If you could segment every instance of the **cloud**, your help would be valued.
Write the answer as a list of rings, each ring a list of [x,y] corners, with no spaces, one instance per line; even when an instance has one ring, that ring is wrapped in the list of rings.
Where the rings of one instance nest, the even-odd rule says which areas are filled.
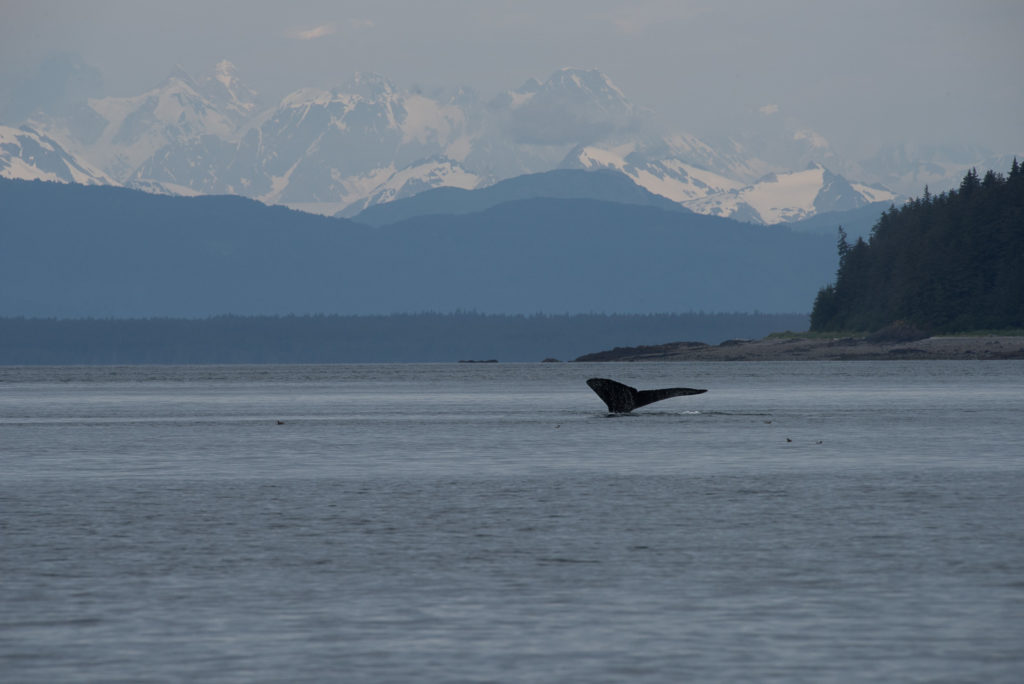
[[[759,108],[759,112],[764,115],[769,116],[778,112],[780,107],[776,104],[767,104]]]
[[[332,24],[323,24],[307,30],[293,30],[289,33],[289,37],[305,41],[312,40],[328,36],[335,33],[337,28]]]

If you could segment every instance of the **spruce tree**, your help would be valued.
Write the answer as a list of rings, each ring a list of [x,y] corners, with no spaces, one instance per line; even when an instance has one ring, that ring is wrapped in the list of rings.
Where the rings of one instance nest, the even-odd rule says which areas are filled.
[[[1024,328],[1024,167],[1015,159],[1008,176],[989,170],[981,181],[976,169],[969,170],[958,188],[932,196],[926,185],[924,197],[883,213],[871,232],[870,241],[850,244],[842,227],[836,244],[840,260],[835,282],[819,291],[811,316],[811,330],[874,330],[900,319],[927,330],[948,332],[988,328]]]

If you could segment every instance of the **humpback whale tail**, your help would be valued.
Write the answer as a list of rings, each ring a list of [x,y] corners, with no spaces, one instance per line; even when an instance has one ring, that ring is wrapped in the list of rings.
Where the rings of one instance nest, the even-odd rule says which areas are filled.
[[[696,389],[679,387],[649,390],[638,390],[634,388],[612,380],[603,378],[591,378],[586,381],[588,385],[606,404],[611,413],[627,413],[637,408],[672,397],[691,395],[705,393],[707,389]]]

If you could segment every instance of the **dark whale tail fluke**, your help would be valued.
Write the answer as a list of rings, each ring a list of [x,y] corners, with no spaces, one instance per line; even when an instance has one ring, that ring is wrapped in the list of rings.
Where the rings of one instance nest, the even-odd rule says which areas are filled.
[[[691,395],[705,393],[707,389],[696,389],[679,387],[649,390],[638,390],[634,388],[612,380],[603,378],[591,378],[586,381],[588,385],[606,404],[611,413],[627,413],[637,408],[672,397]]]

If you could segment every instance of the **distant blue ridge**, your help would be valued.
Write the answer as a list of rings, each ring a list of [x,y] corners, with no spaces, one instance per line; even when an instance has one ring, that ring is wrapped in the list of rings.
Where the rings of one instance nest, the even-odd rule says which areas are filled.
[[[536,198],[587,199],[655,207],[668,211],[690,212],[679,204],[669,199],[655,194],[637,185],[627,176],[617,171],[605,169],[590,171],[574,169],[561,169],[546,172],[513,177],[483,188],[471,190],[447,187],[431,189],[410,197],[372,206],[354,215],[353,220],[369,225],[381,226],[420,216],[435,214],[463,214],[479,212],[509,201]]]
[[[0,189],[0,316],[61,317],[202,317],[216,315],[346,314],[361,315],[425,311],[475,311],[491,314],[550,313],[809,312],[818,289],[834,278],[837,262],[834,232],[800,232],[777,226],[759,226],[672,209],[592,199],[527,198],[495,204],[482,211],[457,215],[424,215],[376,228],[342,219],[312,215],[235,196],[171,197],[112,187],[1,180]]]

